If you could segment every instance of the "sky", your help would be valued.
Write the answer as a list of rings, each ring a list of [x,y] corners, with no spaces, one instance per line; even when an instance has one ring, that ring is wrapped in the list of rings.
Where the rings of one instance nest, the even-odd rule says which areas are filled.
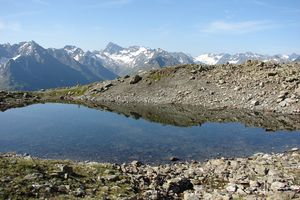
[[[250,51],[263,54],[292,53],[300,53],[300,0],[294,0],[0,0],[0,43],[16,43],[33,40],[46,48],[52,47],[61,48],[66,45],[75,45],[87,50],[99,50],[105,48],[108,42],[113,42],[124,47],[139,45],[154,48],[160,48],[174,52],[184,52],[196,56],[203,53],[219,53],[224,52],[231,53],[246,52]]]

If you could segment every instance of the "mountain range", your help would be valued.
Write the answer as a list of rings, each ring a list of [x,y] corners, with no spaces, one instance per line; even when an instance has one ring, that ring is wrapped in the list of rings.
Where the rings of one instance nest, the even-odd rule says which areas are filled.
[[[276,55],[272,56],[257,54],[249,52],[236,54],[232,55],[224,53],[220,54],[203,54],[196,57],[180,52],[169,52],[159,48],[155,49],[139,46],[133,46],[125,48],[113,43],[109,43],[103,50],[95,51],[84,51],[79,47],[68,45],[60,49],[50,48],[46,49],[33,41],[23,42],[17,44],[0,44],[0,89],[11,90],[35,90],[56,87],[72,86],[78,84],[84,84],[102,80],[113,79],[119,76],[130,74],[152,69],[158,69],[167,66],[182,64],[190,64],[199,63],[211,65],[216,64],[230,63],[239,64],[251,59],[264,61],[285,62],[300,61],[300,56],[296,54],[286,55]]]
[[[116,78],[118,76],[101,65],[94,64],[96,65],[81,63],[75,60],[63,49],[45,49],[33,41],[11,45],[9,44],[0,45],[0,89],[9,90],[36,90],[44,88],[49,88],[67,86],[73,86],[77,84],[85,84],[97,81]]]

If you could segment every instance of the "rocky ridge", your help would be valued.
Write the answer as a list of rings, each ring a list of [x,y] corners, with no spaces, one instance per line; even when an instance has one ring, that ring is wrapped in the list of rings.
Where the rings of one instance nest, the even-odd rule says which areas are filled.
[[[208,66],[204,65],[183,65],[156,70],[137,75],[121,77],[112,81],[106,81],[89,85],[86,91],[81,95],[67,95],[63,98],[82,101],[105,102],[130,103],[159,104],[175,104],[200,105],[209,109],[224,108],[231,108],[244,109],[294,114],[300,113],[300,104],[299,100],[300,96],[300,63],[280,64],[271,62],[249,61],[243,65],[228,64]]]

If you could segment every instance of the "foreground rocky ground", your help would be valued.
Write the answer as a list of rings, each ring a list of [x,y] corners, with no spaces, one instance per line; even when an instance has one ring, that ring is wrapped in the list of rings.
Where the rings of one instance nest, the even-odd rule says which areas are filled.
[[[186,163],[174,163],[156,166],[145,165],[137,161],[127,164],[110,164],[91,162],[79,162],[55,160],[44,160],[30,157],[29,155],[18,155],[10,153],[0,155],[0,199],[75,199],[79,198],[92,199],[182,199],[190,200],[209,199],[300,199],[300,151],[295,148],[288,152],[276,154],[256,154],[248,158],[222,159],[213,159],[203,163],[194,162]]]

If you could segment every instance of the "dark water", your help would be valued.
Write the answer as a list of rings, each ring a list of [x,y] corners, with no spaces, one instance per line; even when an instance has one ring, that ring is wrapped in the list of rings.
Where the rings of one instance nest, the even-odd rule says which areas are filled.
[[[4,112],[0,113],[0,152],[4,152],[13,151],[19,153],[28,153],[35,156],[51,158],[62,158],[78,160],[89,160],[113,162],[128,162],[136,159],[146,162],[152,163],[167,162],[170,156],[176,156],[184,160],[202,160],[222,156],[226,157],[245,156],[258,152],[278,152],[287,150],[293,147],[300,147],[300,131],[287,131],[267,132],[261,128],[251,128],[239,123],[205,123],[200,126],[186,127],[179,127],[151,122],[141,119],[138,120],[114,113],[96,110],[77,105],[59,104],[49,104],[32,105],[27,107],[11,109]]]

